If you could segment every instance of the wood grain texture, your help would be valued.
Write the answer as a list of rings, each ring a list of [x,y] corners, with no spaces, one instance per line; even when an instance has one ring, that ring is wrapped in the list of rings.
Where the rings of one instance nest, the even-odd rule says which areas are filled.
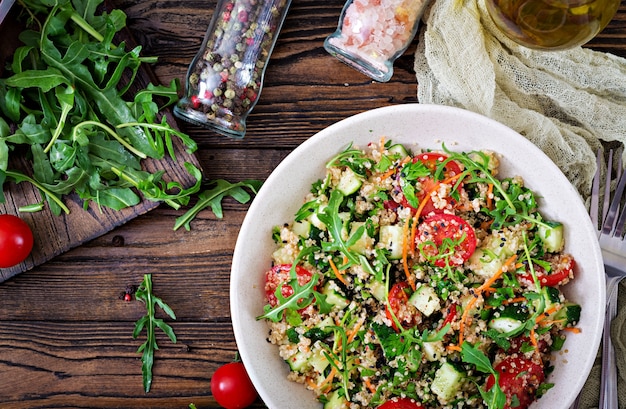
[[[189,231],[172,231],[175,218],[182,214],[163,205],[1,284],[0,289],[0,408],[187,408],[192,401],[201,409],[219,407],[209,392],[212,374],[219,365],[233,360],[237,348],[232,331],[228,296],[231,261],[236,238],[248,207],[228,199],[224,203],[224,219],[218,219],[208,211],[201,212]],[[268,67],[261,99],[248,119],[248,132],[243,140],[230,139],[185,123],[178,124],[199,143],[198,159],[207,179],[265,179],[287,154],[316,132],[350,115],[380,106],[416,102],[417,85],[412,69],[415,44],[396,62],[393,80],[384,84],[375,83],[326,54],[322,47],[323,39],[335,29],[343,1],[294,0]],[[160,56],[152,69],[162,83],[184,78],[188,65],[200,45],[216,0],[114,0],[114,5],[128,13],[128,23],[147,55]],[[144,273],[153,273],[154,290],[177,313],[177,321],[168,320],[180,340],[174,345],[161,335],[156,356],[153,389],[147,395],[142,391],[140,355],[135,352],[141,341],[132,338],[133,322],[143,314],[143,304],[119,299],[127,286],[139,284]],[[592,44],[595,48],[626,57],[626,10],[623,6],[615,20]],[[265,407],[260,401],[251,407],[258,409]]]

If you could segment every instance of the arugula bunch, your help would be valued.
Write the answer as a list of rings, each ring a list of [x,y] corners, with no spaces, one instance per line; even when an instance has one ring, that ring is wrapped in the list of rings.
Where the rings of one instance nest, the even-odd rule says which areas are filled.
[[[61,197],[76,192],[86,208],[92,200],[100,206],[118,210],[138,204],[143,199],[164,202],[176,209],[188,204],[192,195],[200,191],[202,175],[199,169],[189,162],[183,165],[196,181],[189,189],[176,181],[167,182],[163,180],[164,171],[150,172],[142,169],[141,160],[147,158],[162,159],[167,155],[176,161],[173,143],[174,138],[180,139],[188,152],[193,153],[198,146],[189,136],[171,127],[162,111],[178,100],[179,80],[174,80],[167,86],[151,84],[129,96],[131,89],[140,88],[135,81],[142,64],[155,62],[157,58],[141,56],[141,46],[128,50],[125,43],[114,43],[115,36],[126,26],[126,15],[120,10],[99,12],[103,0],[23,0],[22,4],[29,17],[28,28],[19,35],[24,45],[16,50],[10,66],[11,76],[0,79],[0,186],[8,181],[32,183],[41,191],[53,213],[70,212]],[[232,193],[242,199],[241,188],[246,187],[256,193],[260,184],[245,182],[232,186],[219,181],[220,194],[212,195],[214,200],[200,198],[205,207],[217,208],[224,195]],[[27,156],[33,167],[25,172],[9,169],[9,156]],[[176,228],[182,225],[189,228],[188,219],[198,213],[195,207]],[[26,210],[41,210],[44,202],[31,206]],[[0,190],[0,202],[6,200]]]

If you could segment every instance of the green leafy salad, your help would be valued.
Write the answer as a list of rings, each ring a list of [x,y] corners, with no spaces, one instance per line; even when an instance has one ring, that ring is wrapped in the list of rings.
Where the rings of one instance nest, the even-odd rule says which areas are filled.
[[[382,140],[363,149],[350,146],[327,163],[325,177],[314,184],[293,220],[274,228],[273,235],[276,245],[271,269],[265,273],[266,310],[257,318],[266,320],[270,328],[269,338],[290,368],[289,379],[313,391],[325,408],[429,409],[434,408],[526,408],[550,388],[551,352],[562,348],[568,333],[575,333],[582,307],[566,298],[560,289],[575,277],[575,258],[564,252],[564,224],[545,219],[538,210],[537,197],[519,177],[498,178],[499,154],[486,151],[452,152],[444,144],[439,151],[410,152],[407,147]]]

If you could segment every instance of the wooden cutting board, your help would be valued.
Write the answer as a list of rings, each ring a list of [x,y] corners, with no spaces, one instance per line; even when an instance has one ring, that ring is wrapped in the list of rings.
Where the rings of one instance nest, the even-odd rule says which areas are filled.
[[[41,202],[40,192],[30,184],[23,182],[19,184],[6,183],[4,193],[7,201],[0,205],[0,214],[16,214],[30,225],[34,236],[34,246],[31,254],[23,263],[11,268],[0,269],[0,282],[45,262],[58,255],[108,232],[130,220],[157,207],[161,203],[145,200],[133,207],[118,211],[99,207],[93,203],[85,210],[81,199],[75,194],[63,198],[71,213],[57,216],[51,213],[47,205],[43,211],[32,213],[19,213],[17,209],[25,205]],[[174,142],[177,162],[167,157],[161,160],[146,159],[141,162],[144,169],[151,172],[161,170],[165,172],[163,179],[167,181],[175,180],[187,187],[194,185],[195,179],[184,169],[184,163],[189,162],[201,168],[196,156],[186,152],[181,142],[175,137]],[[2,41],[0,49],[0,74],[2,74],[6,62],[10,61],[12,53],[19,44],[17,38],[22,29],[15,18],[17,12],[17,5],[0,27],[0,37]],[[149,83],[158,84],[156,78],[150,68],[144,65],[140,70],[136,82],[139,89],[145,88]],[[11,168],[21,170],[30,168],[23,158],[18,158],[11,164]],[[127,30],[120,35],[120,40],[126,41],[129,50],[135,42]],[[176,121],[168,110],[165,114],[171,126],[176,129]]]

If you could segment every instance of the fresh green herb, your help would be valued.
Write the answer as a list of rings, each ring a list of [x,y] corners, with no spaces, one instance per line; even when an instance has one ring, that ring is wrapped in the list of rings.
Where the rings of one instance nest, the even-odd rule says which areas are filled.
[[[141,65],[155,62],[157,58],[140,56],[141,46],[126,51],[126,43],[114,43],[114,38],[126,26],[126,15],[120,10],[98,13],[102,0],[25,0],[21,3],[30,17],[29,27],[19,35],[24,45],[17,49],[7,70],[11,75],[0,80],[0,184],[28,182],[38,188],[53,214],[70,213],[63,201],[64,194],[77,193],[86,208],[92,200],[99,206],[118,210],[136,205],[143,199],[164,202],[176,210],[189,203],[191,196],[199,192],[201,187],[201,171],[188,162],[183,165],[197,183],[187,189],[178,181],[163,181],[164,171],[149,172],[142,169],[141,160],[149,157],[159,161],[167,155],[176,161],[173,139],[178,138],[190,154],[197,150],[197,144],[187,135],[171,127],[162,111],[177,102],[180,85],[176,79],[167,86],[149,84],[135,93],[132,99],[126,95],[131,88],[138,88],[136,81]],[[247,181],[234,184],[216,180],[217,187],[199,195],[199,203],[178,220],[175,229],[184,225],[188,230],[190,221],[202,209],[209,207],[221,218],[221,200],[228,194],[243,204],[250,200],[250,195],[244,191],[244,187],[256,192],[261,182]],[[27,156],[33,169],[21,171],[9,168],[9,156]],[[40,210],[44,206],[42,202],[27,206],[30,211]],[[0,202],[6,201],[1,188]]]
[[[367,177],[367,172],[372,166],[374,164],[372,160],[367,157],[362,150],[352,148],[352,143],[345,150],[337,155],[329,161],[327,163],[326,167],[329,168],[339,166],[345,166],[351,169],[356,174],[362,177]]]
[[[476,384],[482,396],[489,409],[502,409],[506,403],[506,397],[499,385],[499,373],[492,367],[488,357],[484,353],[474,346],[467,342],[464,342],[461,348],[462,361],[474,365],[477,371],[484,373],[491,374],[495,379],[494,386],[488,391],[484,390],[480,385]]]
[[[199,194],[197,203],[182,216],[176,219],[174,230],[179,229],[182,225],[189,231],[191,220],[195,218],[200,211],[210,207],[213,213],[219,218],[223,218],[222,205],[221,207],[222,199],[226,196],[230,196],[240,203],[247,203],[251,198],[250,194],[244,189],[247,188],[256,194],[263,183],[255,180],[247,180],[236,183],[230,183],[224,180],[216,180],[210,182],[211,189],[204,191]]]
[[[136,322],[135,328],[133,332],[133,338],[137,338],[145,327],[146,333],[146,341],[138,348],[137,352],[142,354],[142,363],[143,385],[146,393],[150,391],[152,380],[152,369],[154,361],[154,353],[158,348],[155,333],[155,329],[158,327],[166,334],[173,343],[176,343],[176,336],[171,326],[155,316],[157,305],[174,321],[176,317],[172,309],[158,297],[153,294],[152,280],[150,274],[145,274],[142,282],[135,293],[135,298],[145,304],[146,308],[146,314]]]

